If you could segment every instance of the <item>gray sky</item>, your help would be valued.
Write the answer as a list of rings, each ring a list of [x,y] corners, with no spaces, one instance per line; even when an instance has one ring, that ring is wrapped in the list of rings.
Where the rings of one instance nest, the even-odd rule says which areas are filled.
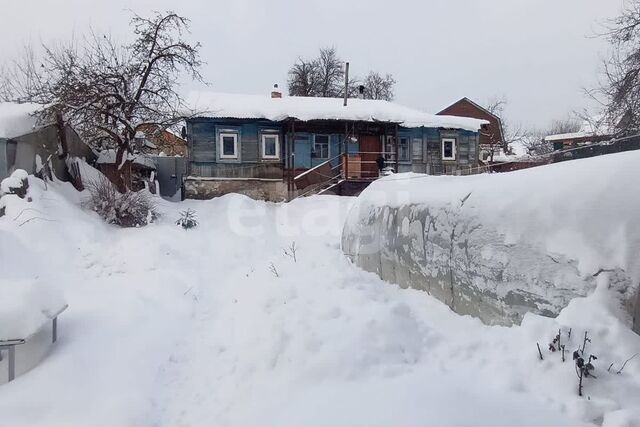
[[[128,33],[129,8],[142,15],[152,10],[171,9],[192,19],[192,37],[202,43],[202,57],[207,63],[202,73],[216,91],[243,93],[266,93],[275,82],[285,85],[287,68],[299,56],[314,56],[320,47],[334,45],[356,74],[366,74],[370,69],[392,73],[397,81],[396,102],[435,113],[464,95],[482,104],[492,97],[503,96],[508,100],[506,118],[515,123],[540,126],[587,105],[582,89],[596,84],[600,58],[606,53],[606,43],[592,36],[601,22],[619,13],[623,0],[342,0],[180,0],[108,0],[1,0],[2,19],[0,27],[0,64],[18,55],[23,44],[63,39],[86,32],[89,26],[125,38]]]

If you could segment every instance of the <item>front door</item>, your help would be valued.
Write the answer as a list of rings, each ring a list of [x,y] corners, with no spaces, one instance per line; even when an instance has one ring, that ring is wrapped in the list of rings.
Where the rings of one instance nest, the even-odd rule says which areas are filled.
[[[362,176],[364,178],[373,179],[377,178],[379,169],[378,166],[377,161],[381,154],[382,148],[381,140],[379,136],[361,136],[359,139],[359,144],[360,148],[362,165],[361,164]]]

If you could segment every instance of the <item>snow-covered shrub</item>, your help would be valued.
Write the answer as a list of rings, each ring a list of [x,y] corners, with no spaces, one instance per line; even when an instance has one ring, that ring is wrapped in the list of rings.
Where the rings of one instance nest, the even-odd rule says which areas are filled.
[[[180,217],[175,223],[180,226],[186,230],[193,228],[195,228],[198,224],[196,213],[193,209],[188,209],[181,212]]]
[[[106,177],[103,176],[91,182],[87,187],[91,197],[86,201],[86,206],[90,209],[96,212],[108,223],[118,225],[124,227],[137,227],[146,225],[152,222],[158,215],[156,205],[146,192],[141,191],[137,192],[128,191],[122,194],[118,190]]]
[[[12,173],[9,177],[4,179],[0,184],[0,196],[3,194],[14,194],[21,198],[25,197],[29,186],[28,179],[28,173],[20,168]]]

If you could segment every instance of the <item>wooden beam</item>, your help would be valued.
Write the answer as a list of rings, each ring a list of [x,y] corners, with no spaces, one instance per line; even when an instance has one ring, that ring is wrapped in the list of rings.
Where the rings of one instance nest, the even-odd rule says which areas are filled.
[[[399,173],[399,127],[396,123],[395,128],[395,134],[394,138],[395,146],[395,173]]]

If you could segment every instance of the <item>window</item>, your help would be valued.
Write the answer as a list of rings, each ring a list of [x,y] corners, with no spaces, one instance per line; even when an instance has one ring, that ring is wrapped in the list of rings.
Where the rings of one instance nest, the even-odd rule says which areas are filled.
[[[219,133],[220,151],[220,159],[238,159],[238,133]]]
[[[384,153],[385,160],[389,161],[393,161],[395,158],[395,154],[394,139],[396,139],[392,136],[387,136],[386,138],[384,150],[385,154]]]
[[[398,149],[399,157],[399,161],[408,161],[410,160],[409,155],[409,138],[405,137],[400,137],[399,140],[399,145]]]
[[[262,134],[262,157],[265,159],[279,159],[280,155],[280,151],[279,134]]]
[[[423,148],[422,139],[418,138],[414,138],[413,140],[412,147],[412,156],[414,160],[416,160],[421,161],[423,157]]]
[[[456,156],[456,140],[452,138],[442,138],[442,160],[455,160]]]
[[[327,159],[329,158],[329,135],[315,135],[313,148],[312,157],[316,158]]]

